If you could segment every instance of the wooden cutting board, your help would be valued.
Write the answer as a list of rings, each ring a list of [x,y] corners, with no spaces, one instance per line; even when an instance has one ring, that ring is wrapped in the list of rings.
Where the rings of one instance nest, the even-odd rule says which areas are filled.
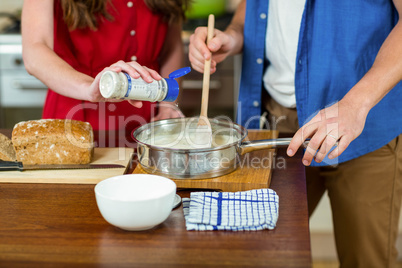
[[[0,182],[15,183],[55,183],[78,184],[95,184],[106,178],[124,174],[126,168],[132,156],[133,152],[133,148],[94,148],[94,157],[93,164],[120,164],[124,166],[124,168],[103,169],[81,169],[59,170],[34,170],[19,172],[21,171],[0,171]]]
[[[178,188],[207,189],[229,192],[242,191],[254,189],[266,188],[269,187],[272,173],[272,169],[275,159],[276,150],[271,149],[269,150],[265,150],[255,151],[244,155],[241,160],[240,166],[233,172],[223,176],[207,179],[172,179],[176,184]],[[276,132],[265,130],[259,130],[257,131],[250,131],[246,139],[247,140],[271,139],[277,137],[278,133]],[[146,174],[147,172],[138,165],[133,172],[135,174]]]

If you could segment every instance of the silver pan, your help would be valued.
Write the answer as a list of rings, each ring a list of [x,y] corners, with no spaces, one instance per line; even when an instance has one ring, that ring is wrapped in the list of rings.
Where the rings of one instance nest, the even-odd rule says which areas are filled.
[[[137,143],[137,151],[139,163],[143,169],[149,173],[161,175],[177,179],[201,179],[217,177],[227,174],[235,170],[239,166],[240,156],[252,151],[282,147],[289,145],[291,138],[273,139],[269,140],[243,141],[247,135],[247,131],[244,127],[229,121],[214,119],[210,119],[214,139],[212,148],[198,148],[194,149],[182,148],[180,144],[184,140],[188,143],[196,142],[192,136],[185,133],[193,133],[198,122],[198,118],[179,118],[158,121],[146,124],[138,128],[133,132],[133,136]]]

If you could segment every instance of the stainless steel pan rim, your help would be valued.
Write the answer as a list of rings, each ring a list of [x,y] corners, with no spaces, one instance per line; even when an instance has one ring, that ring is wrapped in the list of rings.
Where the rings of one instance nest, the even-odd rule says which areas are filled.
[[[164,146],[160,146],[149,144],[145,142],[138,138],[142,132],[149,130],[155,129],[161,126],[175,125],[180,124],[184,124],[185,129],[189,123],[194,123],[198,121],[198,117],[194,117],[192,118],[182,118],[166,119],[152,122],[141,126],[135,129],[132,134],[135,141],[140,144],[145,145],[155,150],[165,151],[166,150],[185,153],[194,152],[200,153],[203,152],[207,152],[224,149],[235,145],[240,143],[246,137],[248,133],[246,129],[242,126],[232,122],[226,120],[224,121],[217,119],[210,119],[211,126],[218,126],[223,129],[231,129],[236,131],[238,137],[236,141],[223,145],[210,148],[197,148],[187,149],[171,148]],[[181,132],[184,133],[184,131]],[[216,134],[216,132],[213,133]]]

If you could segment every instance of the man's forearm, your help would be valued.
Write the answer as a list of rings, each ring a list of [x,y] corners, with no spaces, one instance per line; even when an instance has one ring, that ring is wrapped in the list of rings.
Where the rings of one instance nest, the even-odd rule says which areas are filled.
[[[243,34],[245,19],[246,4],[246,0],[242,0],[239,5],[236,11],[230,24],[225,31],[228,35],[230,35],[233,40],[235,45],[231,51],[230,55],[234,55],[242,52],[243,46],[244,35]]]

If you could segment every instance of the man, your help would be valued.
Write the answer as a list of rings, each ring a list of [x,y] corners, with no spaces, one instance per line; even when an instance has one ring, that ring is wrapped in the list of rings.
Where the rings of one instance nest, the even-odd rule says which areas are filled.
[[[190,60],[194,69],[202,72],[205,59],[212,57],[211,72],[216,70],[216,65],[230,55],[243,52],[243,65],[239,98],[238,122],[249,128],[256,128],[260,119],[261,111],[267,109],[280,132],[296,132],[287,151],[291,157],[306,139],[311,138],[302,160],[306,166],[309,213],[313,212],[323,193],[328,190],[332,209],[337,250],[341,267],[393,267],[397,254],[395,247],[402,191],[402,145],[399,138],[402,131],[402,86],[399,82],[402,78],[402,25],[397,14],[402,11],[402,0],[353,1],[347,0],[328,1],[296,0],[244,1],[240,4],[229,27],[223,32],[215,30],[214,37],[206,47],[206,29],[202,27],[196,29],[190,40]]]

